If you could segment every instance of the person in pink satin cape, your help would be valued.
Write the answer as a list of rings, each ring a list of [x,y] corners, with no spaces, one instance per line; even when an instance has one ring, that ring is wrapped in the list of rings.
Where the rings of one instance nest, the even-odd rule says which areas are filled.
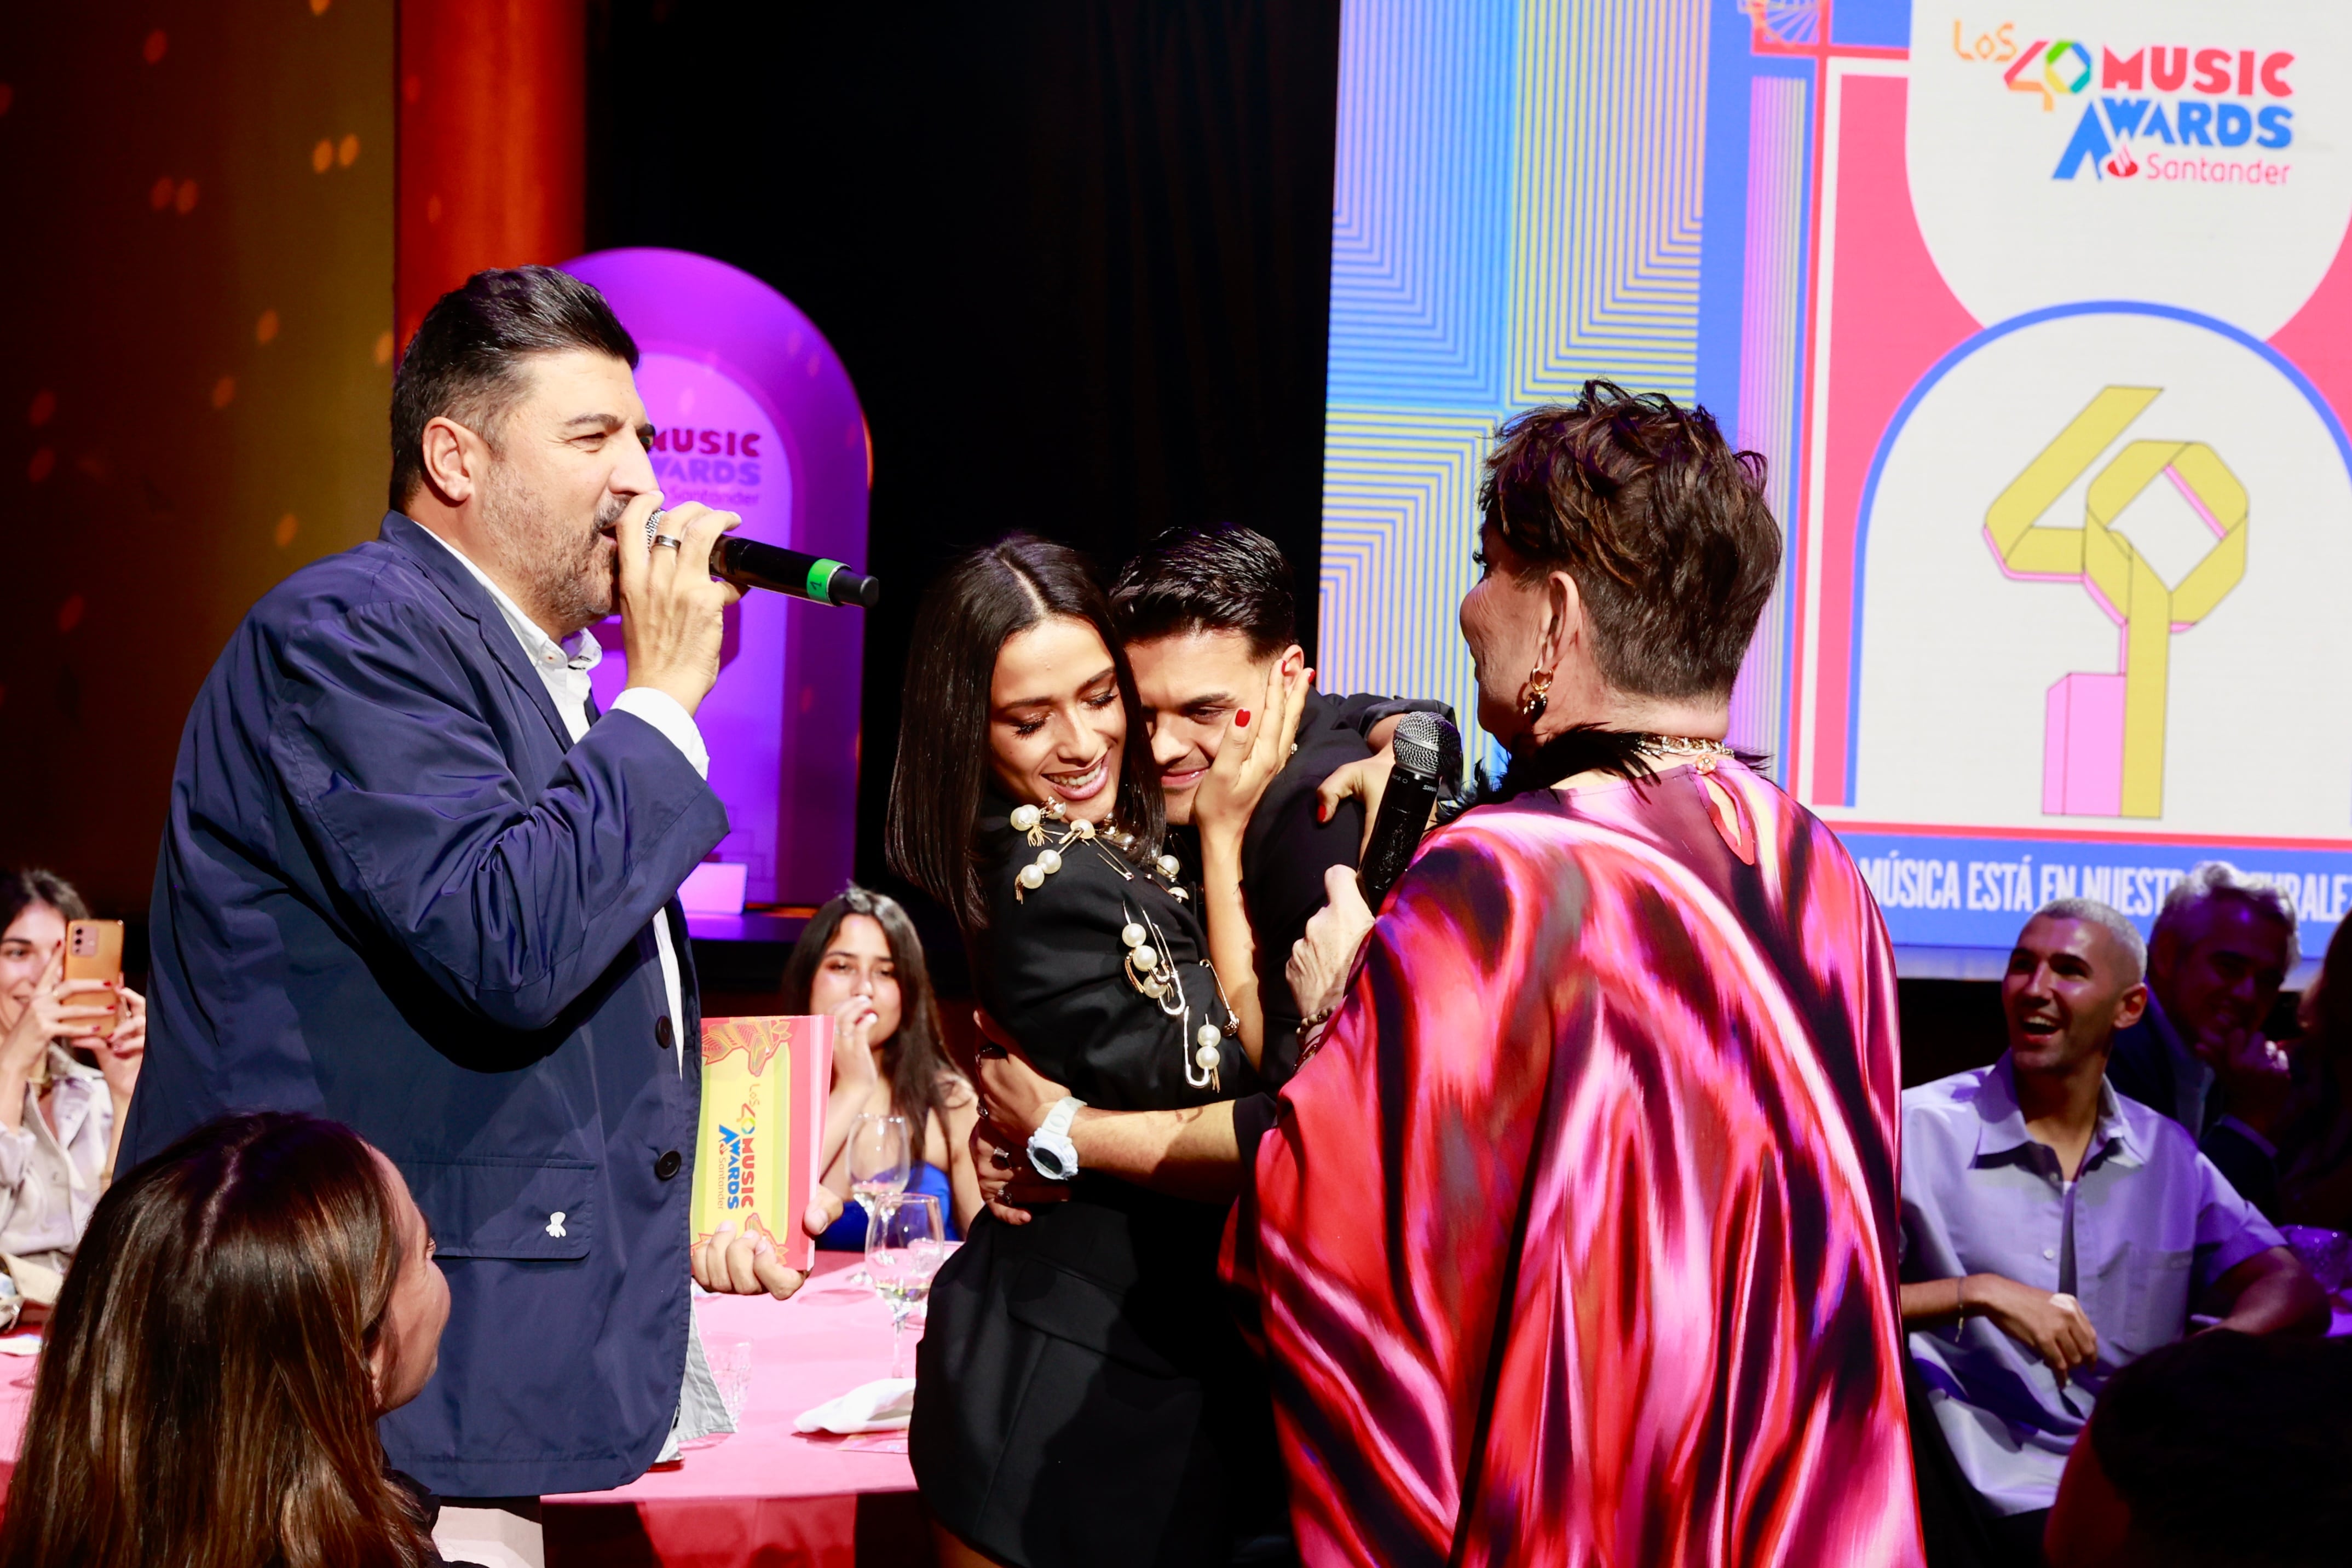
[[[1260,1144],[1227,1240],[1227,1278],[1253,1300],[1273,1380],[1299,1550],[1305,1563],[1912,1568],[1922,1562],[1907,1439],[1895,1288],[1899,1072],[1893,960],[1881,917],[1852,861],[1827,828],[1724,745],[1732,681],[1778,570],[1780,537],[1760,494],[1760,458],[1731,451],[1704,411],[1590,383],[1575,405],[1532,410],[1501,429],[1482,492],[1481,579],[1462,605],[1487,731],[1509,738],[1513,763],[1485,805],[1431,834],[1375,923],[1345,872],[1290,963],[1303,1010],[1328,1020]]]

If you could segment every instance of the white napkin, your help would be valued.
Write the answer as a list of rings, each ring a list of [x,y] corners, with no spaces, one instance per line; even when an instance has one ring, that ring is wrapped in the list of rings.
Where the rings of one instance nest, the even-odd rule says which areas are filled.
[[[870,1432],[904,1430],[908,1426],[914,1400],[915,1380],[910,1378],[885,1379],[872,1381],[799,1415],[794,1420],[794,1430],[803,1433],[824,1431],[844,1435]]]

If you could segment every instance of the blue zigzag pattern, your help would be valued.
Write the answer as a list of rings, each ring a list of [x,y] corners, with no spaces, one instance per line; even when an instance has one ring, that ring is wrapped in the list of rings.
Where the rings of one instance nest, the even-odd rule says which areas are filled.
[[[1709,11],[1706,0],[1588,0],[1580,4],[1528,4],[1523,8],[1516,193],[1517,228],[1514,403],[1526,404],[1572,395],[1589,375],[1608,375],[1685,398],[1695,395]]]
[[[1322,548],[1318,660],[1324,689],[1379,691],[1436,698],[1454,706],[1471,760],[1494,758],[1497,747],[1475,729],[1475,687],[1472,661],[1456,627],[1456,608],[1477,575],[1470,559],[1477,541],[1476,491],[1493,423],[1483,416],[1457,412],[1331,407],[1327,411],[1325,515]]]
[[[1516,39],[1513,7],[1491,0],[1351,0],[1343,9],[1334,213],[1328,395],[1333,402],[1493,408],[1501,401],[1509,229],[1513,71]]]

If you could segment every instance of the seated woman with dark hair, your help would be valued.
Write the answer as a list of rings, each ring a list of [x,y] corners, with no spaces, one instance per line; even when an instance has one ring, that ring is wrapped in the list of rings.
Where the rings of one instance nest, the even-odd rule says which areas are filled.
[[[274,1111],[226,1118],[199,1129],[119,1179],[98,1204],[57,1307],[0,1531],[0,1565],[142,1568],[160,1563],[283,1568],[423,1568],[443,1563],[430,1541],[434,1500],[385,1467],[375,1422],[415,1397],[434,1373],[449,1300],[427,1226],[395,1166],[344,1126]]]
[[[936,1195],[955,1239],[969,1226],[982,1202],[970,1140],[978,1113],[977,1096],[944,1051],[939,1013],[919,935],[898,901],[854,885],[817,910],[786,963],[782,988],[788,1015],[828,1015],[834,1019],[835,1089],[827,1112],[825,1185],[846,1198],[853,1175],[849,1133],[858,1114],[898,1114],[908,1125],[912,1168],[907,1190]],[[858,1250],[866,1245],[867,1214],[852,1205],[819,1240],[824,1248]]]
[[[145,999],[128,987],[95,981],[61,980],[68,922],[89,917],[86,902],[69,884],[47,870],[29,869],[0,874],[0,1253],[15,1258],[18,1288],[37,1304],[49,1301],[91,1210],[111,1173],[123,1121],[144,1053]],[[121,1003],[120,1022],[100,1000],[110,990]]]

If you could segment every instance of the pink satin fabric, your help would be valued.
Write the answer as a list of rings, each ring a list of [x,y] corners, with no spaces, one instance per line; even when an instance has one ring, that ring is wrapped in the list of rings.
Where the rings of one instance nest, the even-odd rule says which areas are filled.
[[[1363,966],[1321,1049],[1292,1081],[1228,1240],[1228,1278],[1258,1300],[1303,1557],[1308,1564],[1534,1563],[1653,1568],[1921,1563],[1903,1398],[1895,1282],[1898,1066],[1893,958],[1878,912],[1853,863],[1826,827],[1760,776],[1725,762],[1715,801],[1696,768],[1678,767],[1638,787],[1612,782],[1478,810],[1430,837],[1371,936]]]

